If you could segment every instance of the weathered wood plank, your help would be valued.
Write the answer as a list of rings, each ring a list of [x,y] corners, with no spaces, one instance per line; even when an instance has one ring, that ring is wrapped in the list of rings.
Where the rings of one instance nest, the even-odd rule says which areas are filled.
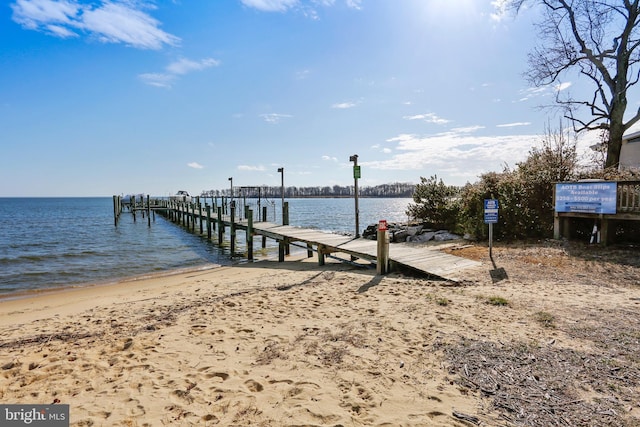
[[[282,225],[269,222],[259,222],[251,224],[246,219],[233,221],[231,216],[223,215],[219,212],[212,213],[198,209],[194,216],[201,220],[211,218],[211,221],[218,221],[225,227],[230,227],[234,231],[238,229],[246,230],[253,225],[253,234],[260,235],[283,242],[300,242],[319,249],[319,262],[324,259],[324,253],[341,252],[359,258],[376,262],[377,256],[377,242],[362,238],[356,238],[323,232],[319,230],[296,227],[289,225]],[[438,248],[399,243],[390,245],[389,252],[390,262],[449,280],[456,280],[461,270],[481,265],[477,262],[441,252]]]

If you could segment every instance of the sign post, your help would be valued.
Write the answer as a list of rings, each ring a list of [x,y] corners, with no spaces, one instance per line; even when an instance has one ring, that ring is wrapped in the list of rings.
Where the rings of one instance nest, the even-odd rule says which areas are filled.
[[[388,271],[389,247],[388,228],[386,220],[380,220],[378,224],[377,235],[377,274],[382,275],[387,274]]]
[[[489,227],[489,255],[492,260],[492,251],[493,229],[493,224],[498,222],[498,218],[499,204],[497,199],[484,199],[484,221]]]
[[[360,238],[359,223],[359,218],[358,195],[358,179],[361,178],[361,167],[357,165],[358,158],[358,154],[353,154],[355,155],[350,156],[349,160],[354,162],[353,170],[354,182],[355,206],[355,238]]]

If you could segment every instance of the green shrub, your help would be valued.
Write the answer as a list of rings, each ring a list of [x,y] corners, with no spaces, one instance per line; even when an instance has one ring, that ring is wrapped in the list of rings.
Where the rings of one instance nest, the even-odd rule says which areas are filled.
[[[456,198],[459,193],[458,187],[445,185],[442,179],[438,180],[437,175],[427,178],[421,177],[421,183],[417,184],[413,196],[413,200],[416,204],[409,204],[406,214],[412,218],[418,219],[432,227],[437,228],[444,228],[454,231],[458,223],[458,217],[459,207]]]
[[[539,146],[531,149],[526,160],[517,164],[514,170],[505,165],[503,172],[491,172],[481,175],[478,182],[459,188],[447,185],[435,175],[428,179],[421,177],[421,183],[416,185],[413,199],[415,203],[408,206],[407,214],[432,226],[445,228],[457,233],[467,233],[479,239],[486,239],[488,235],[488,228],[484,221],[484,199],[497,199],[499,203],[499,216],[498,223],[494,225],[494,239],[499,240],[551,237],[553,232],[554,207],[553,193],[555,183],[574,179],[578,171],[576,140],[561,128],[555,133],[547,130]]]

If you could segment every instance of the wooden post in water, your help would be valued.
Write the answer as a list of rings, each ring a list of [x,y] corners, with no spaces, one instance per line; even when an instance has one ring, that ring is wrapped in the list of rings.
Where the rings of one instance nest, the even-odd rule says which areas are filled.
[[[218,243],[220,246],[223,242],[224,232],[225,229],[224,224],[222,220],[222,213],[223,207],[218,205],[217,210],[218,234]]]
[[[247,228],[246,235],[247,253],[247,257],[249,261],[253,260],[253,210],[249,209],[247,211]]]
[[[289,202],[285,202],[283,208],[283,225],[289,225]],[[288,255],[290,254],[290,247],[288,243],[288,241],[284,249],[285,250],[285,254]]]
[[[191,231],[194,232],[195,232],[195,224],[197,219],[196,214],[197,203],[190,203],[191,213]]]
[[[213,207],[212,207],[214,216],[218,211],[218,199],[216,196],[215,200],[212,196],[211,200],[213,203]],[[212,220],[214,219],[210,217],[211,221],[212,219],[211,229],[212,231],[216,231],[216,225],[215,221]]]
[[[235,216],[235,210],[236,210],[234,201],[231,202],[230,213],[230,248],[232,258],[235,252],[236,235]]]
[[[179,225],[180,219],[178,207],[180,207],[176,201],[172,201],[172,208],[174,216],[174,223],[178,223]]]
[[[262,209],[262,221],[265,222],[266,222],[267,218],[267,208],[265,205]],[[266,248],[266,236],[263,235],[262,238],[262,247],[263,249]]]
[[[118,209],[118,196],[114,195],[113,198],[114,219],[114,226],[116,226],[117,228],[119,216]]]
[[[211,240],[212,232],[211,210],[211,206],[208,204],[206,204],[207,226],[207,236],[208,240]]]
[[[202,207],[199,201],[198,203],[198,213],[199,219],[200,233],[202,236],[203,232],[203,222]]]
[[[147,208],[148,226],[149,227],[151,227],[151,212],[150,197],[148,194],[146,198]]]

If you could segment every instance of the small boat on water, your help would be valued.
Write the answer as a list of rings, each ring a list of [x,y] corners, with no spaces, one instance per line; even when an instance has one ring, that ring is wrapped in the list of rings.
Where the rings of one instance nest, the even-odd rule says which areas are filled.
[[[170,196],[170,200],[184,202],[191,202],[192,198],[187,191],[181,190],[174,195]]]

